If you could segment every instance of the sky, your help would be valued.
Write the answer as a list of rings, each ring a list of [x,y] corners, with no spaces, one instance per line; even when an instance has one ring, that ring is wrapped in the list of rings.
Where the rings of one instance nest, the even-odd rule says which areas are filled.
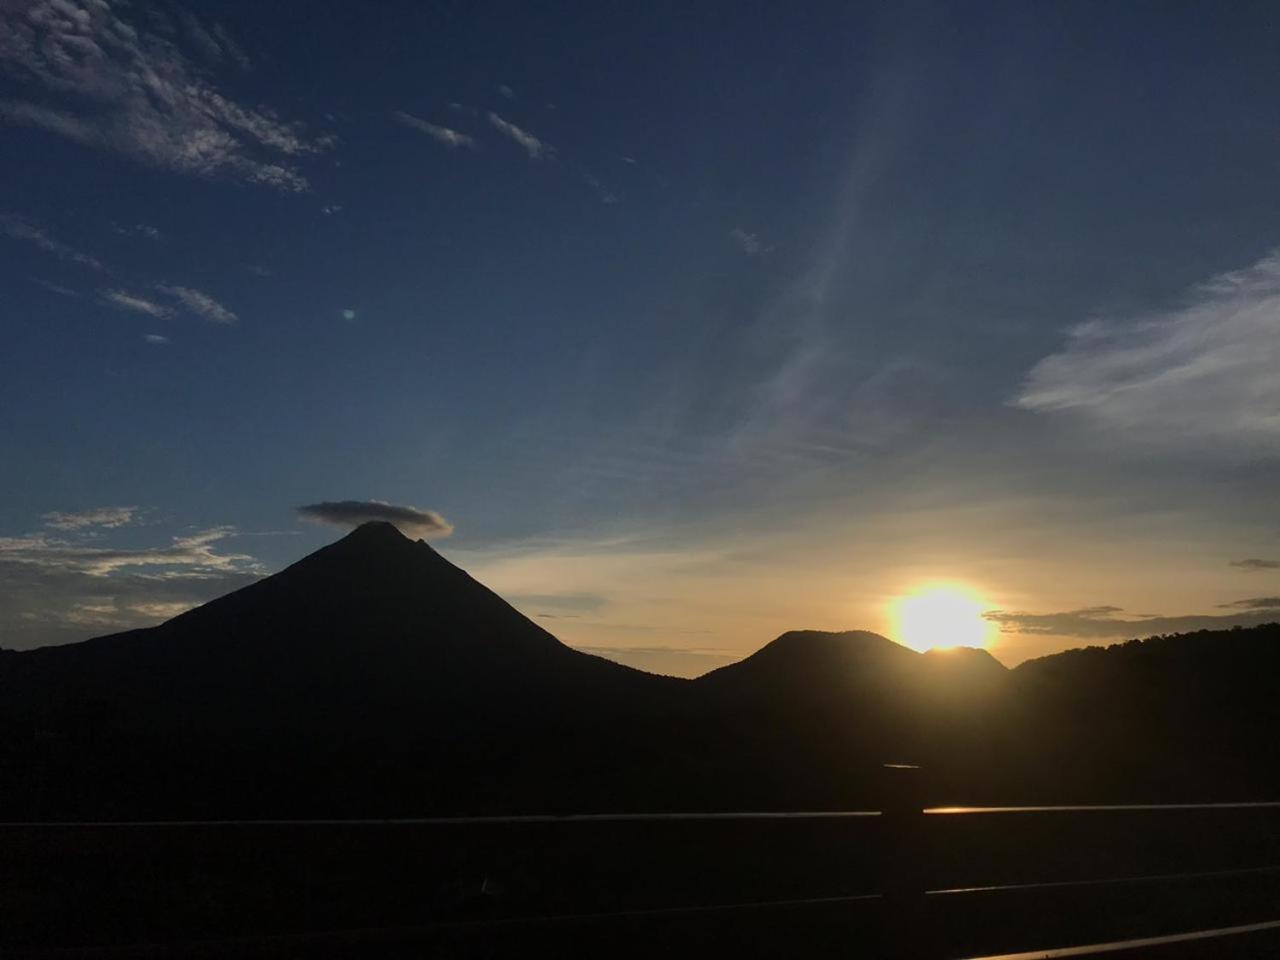
[[[1271,4],[678,4],[164,3],[112,0],[0,0],[0,648],[25,649],[154,623],[284,567],[364,519],[389,518],[477,576],[567,643],[648,669],[690,676],[749,654],[788,629],[868,629],[895,636],[895,603],[942,583],[979,603],[992,654],[1008,665],[1065,648],[1169,632],[1280,619],[1280,27]]]

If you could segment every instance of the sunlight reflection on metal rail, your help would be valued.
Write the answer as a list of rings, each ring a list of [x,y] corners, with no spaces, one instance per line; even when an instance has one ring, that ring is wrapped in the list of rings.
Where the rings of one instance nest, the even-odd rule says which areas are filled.
[[[927,815],[955,815],[1021,813],[1161,811],[1230,809],[1255,809],[1280,808],[1280,801],[1249,801],[1245,802],[1212,802],[1204,803],[1112,804],[987,806],[948,806],[924,808],[923,813]]]
[[[512,824],[767,820],[795,820],[879,817],[879,810],[820,810],[816,811],[758,811],[558,814],[423,817],[419,818],[222,819],[212,820],[86,821],[34,821],[0,822],[0,828],[143,827],[247,826],[318,826]],[[955,815],[1074,812],[1120,812],[1261,809],[1280,809],[1280,801],[1244,801],[1195,803],[970,806],[941,806],[922,809],[925,815]]]
[[[1261,866],[1204,871],[1097,878],[972,886],[936,889],[925,891],[929,895],[944,895],[1080,887],[1106,885],[1136,884],[1203,879],[1216,879],[1280,873],[1280,865]]]
[[[966,960],[1062,960],[1062,958],[1085,957],[1101,954],[1214,939],[1280,929],[1280,920],[1250,924],[1111,942],[973,957]]]

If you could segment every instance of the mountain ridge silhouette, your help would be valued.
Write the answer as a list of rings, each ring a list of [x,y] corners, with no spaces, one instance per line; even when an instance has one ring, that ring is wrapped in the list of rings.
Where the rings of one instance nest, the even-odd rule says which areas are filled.
[[[1277,788],[1276,746],[1264,735],[1280,718],[1264,678],[1280,665],[1280,626],[1072,651],[1006,669],[985,651],[962,649],[921,654],[867,631],[785,633],[744,659],[690,681],[650,674],[572,649],[422,542],[378,522],[364,525],[275,574],[160,624],[70,645],[0,654],[0,817],[322,815],[838,807],[874,801],[878,767],[885,759],[911,757],[926,765],[939,795],[950,801],[1262,795]]]

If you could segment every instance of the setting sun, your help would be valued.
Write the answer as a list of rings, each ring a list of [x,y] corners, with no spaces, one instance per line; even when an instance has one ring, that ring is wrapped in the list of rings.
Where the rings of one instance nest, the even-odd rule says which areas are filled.
[[[960,647],[987,647],[996,631],[994,625],[983,617],[983,611],[989,607],[981,598],[966,588],[949,584],[931,584],[895,600],[891,608],[894,636],[900,643],[919,651]]]

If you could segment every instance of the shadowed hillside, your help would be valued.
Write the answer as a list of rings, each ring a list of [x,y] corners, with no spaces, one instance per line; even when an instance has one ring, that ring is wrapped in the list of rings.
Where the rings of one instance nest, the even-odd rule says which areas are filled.
[[[983,650],[917,653],[870,632],[788,632],[744,660],[690,681],[654,676],[570,649],[420,541],[412,542],[387,523],[371,523],[277,574],[157,626],[67,646],[0,655],[1,815],[7,819],[70,817],[407,815],[486,812],[843,807],[875,802],[875,771],[884,760],[913,760],[928,768],[932,793],[944,801],[1148,799],[1256,795],[1275,789],[1277,755],[1270,735],[1280,717],[1270,684],[1280,664],[1280,626],[1172,637],[1056,655],[1008,671]]]

